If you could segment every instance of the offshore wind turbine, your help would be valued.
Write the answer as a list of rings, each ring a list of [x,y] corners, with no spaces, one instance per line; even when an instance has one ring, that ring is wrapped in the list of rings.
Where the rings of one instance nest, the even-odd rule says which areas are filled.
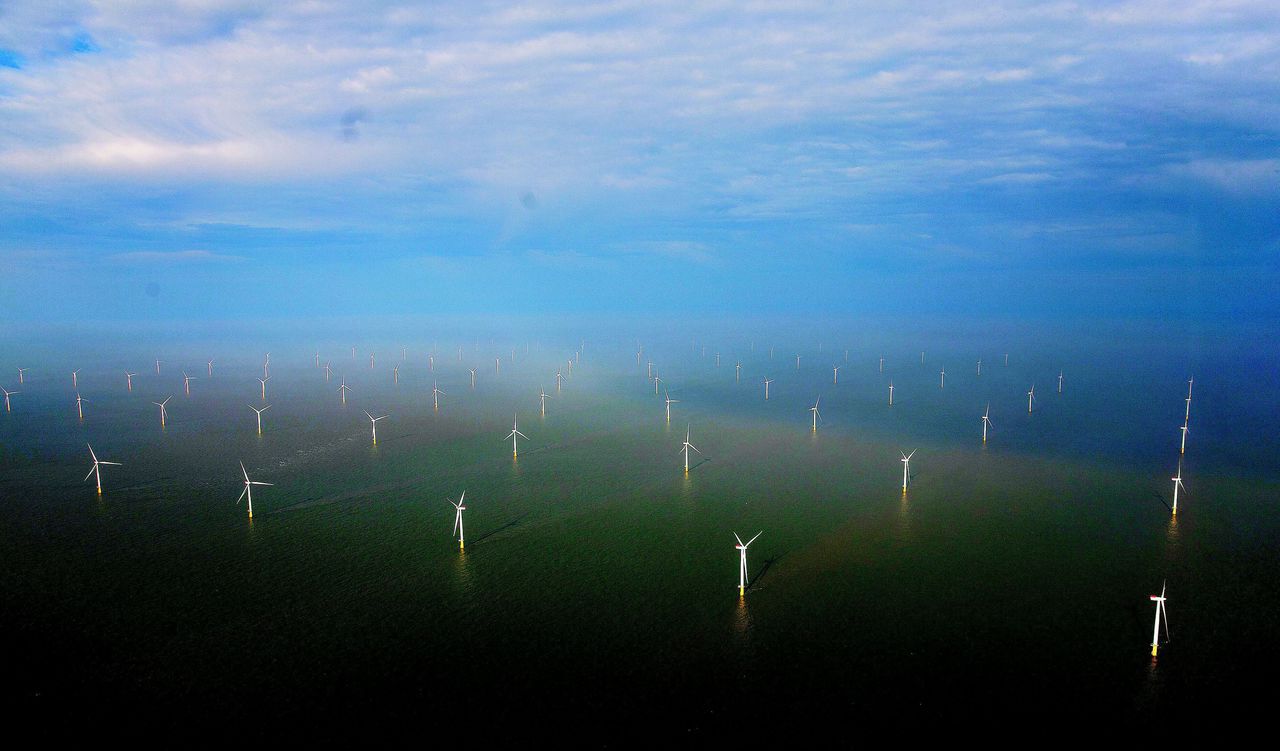
[[[365,411],[364,412],[371,422],[372,432],[372,442],[375,446],[377,442],[376,437],[376,422],[382,419],[386,419],[390,415],[385,415],[374,418],[369,412]]]
[[[160,373],[160,366],[162,361],[161,360],[157,358],[155,361],[155,366],[156,374],[159,375]]]
[[[393,380],[396,385],[398,385],[398,377],[399,365],[393,366]]]
[[[453,502],[451,498],[447,500],[456,508],[455,522],[453,530],[453,534],[457,534],[458,538],[460,551],[465,549],[463,522],[463,513],[466,509],[465,502],[465,490],[457,503]]]
[[[1027,393],[1028,399],[1028,414],[1032,413],[1033,404],[1034,396],[1034,383],[1030,389]]]
[[[89,400],[82,399],[81,395],[77,391],[76,395],[76,399],[78,415],[79,420],[83,421],[82,402]]]
[[[741,362],[740,360],[736,362],[735,369],[735,383],[740,382]]]
[[[984,445],[987,441],[987,436],[988,428],[993,426],[989,418],[989,402],[982,418],[982,432],[983,430],[982,438]]]
[[[152,402],[160,407],[160,414],[162,429],[165,427],[167,415],[166,403],[173,397],[168,396],[161,402]]]
[[[1185,446],[1187,434],[1189,430],[1188,426],[1184,421],[1184,425],[1180,427],[1181,433],[1181,441],[1180,454],[1185,454]]]
[[[840,367],[836,365],[833,365],[833,384],[838,384],[838,374]]]
[[[25,371],[30,368],[18,368],[19,379],[20,385],[25,383],[24,377]]]
[[[891,381],[888,388],[889,394],[888,405],[891,406],[893,405],[893,400],[894,386],[892,381]]]
[[[809,408],[812,414],[812,431],[816,433],[816,422],[819,416],[819,411],[818,406],[820,402],[820,394],[813,407]]]
[[[1063,371],[1060,370],[1059,377],[1058,375],[1057,392],[1061,395],[1063,388]]]
[[[940,371],[940,389],[945,388],[945,368]]]
[[[184,389],[185,395],[190,396],[189,381],[194,378],[189,376],[182,370],[183,375]]]
[[[769,387],[770,383],[772,383],[774,379],[764,378],[763,382],[765,389],[765,400],[769,400]]]
[[[331,361],[326,361],[323,369],[324,371],[326,383],[330,380],[331,374]]]
[[[556,382],[557,394],[561,393],[562,374],[560,370],[557,370],[556,377]]]
[[[982,361],[980,357],[977,361],[977,376],[978,376],[982,375],[981,374]]]
[[[548,398],[554,398],[549,395],[545,393],[545,389],[540,386],[540,396],[539,394],[540,402],[541,416],[545,418],[545,400]]]
[[[446,393],[440,390],[436,384],[433,384],[433,403],[434,409],[438,411],[439,406],[438,402],[439,396]]]
[[[518,438],[524,438],[528,441],[528,437],[526,436],[518,430],[518,415],[513,418],[513,428],[506,438],[511,438],[513,442],[513,458],[518,457]]]
[[[748,579],[747,556],[747,550],[750,544],[754,542],[762,533],[762,531],[745,543],[743,543],[739,536],[734,532],[735,539],[738,543],[734,546],[740,553],[740,577],[739,588],[740,598],[744,597],[745,593],[745,586]]]
[[[476,370],[473,368],[469,369],[471,377],[471,389],[474,390],[476,381]]]
[[[653,382],[655,387],[655,395],[659,394],[659,384],[661,383],[662,379],[655,374],[653,378]]]
[[[905,493],[907,489],[910,479],[909,466],[909,462],[915,452],[915,448],[910,454],[902,454],[903,472],[902,492]]]
[[[1008,360],[1009,356],[1007,352],[1004,355],[1004,364],[1007,368],[1008,364]]]
[[[261,409],[257,408],[252,405],[248,405],[251,409],[255,411],[257,418],[257,431],[258,435],[262,435],[261,413],[270,408],[271,405],[267,405]]]
[[[86,444],[90,452],[93,464],[90,470],[82,481],[87,481],[90,476],[95,476],[98,495],[102,495],[102,487],[100,475],[100,466],[107,465],[122,466],[122,463],[108,461],[98,460],[90,444]]]
[[[240,463],[244,480],[244,488],[240,496],[237,501],[237,505],[242,500],[247,498],[248,504],[248,517],[251,521],[253,517],[251,487],[255,485],[262,486],[271,486],[274,484],[257,481],[251,481],[244,466],[242,460]]]
[[[374,353],[370,353],[370,368],[372,371],[375,367],[375,357]]]
[[[686,475],[689,471],[689,450],[691,449],[700,454],[700,450],[696,449],[689,441],[691,429],[691,426],[687,428],[686,438],[682,445],[681,451],[684,455],[684,471]]]
[[[1174,484],[1174,495],[1172,509],[1172,515],[1176,516],[1178,504],[1178,492],[1180,487],[1184,493],[1186,489],[1181,477],[1181,466],[1179,466],[1177,475],[1171,478]]]
[[[212,377],[212,366],[215,359],[209,359],[207,362],[207,377]]]
[[[72,377],[73,381],[73,388],[78,389],[78,376],[79,368],[71,372]]]
[[[132,388],[132,377],[138,374],[136,373],[132,373],[126,370],[125,373],[127,380],[127,390],[131,392]]]
[[[797,354],[796,357],[796,366],[797,372],[800,368],[800,363],[801,355]]]
[[[673,403],[677,403],[681,400],[674,400],[670,398],[669,393],[667,393],[665,398],[666,418],[667,423],[669,424],[671,420],[671,416],[670,413],[671,409],[670,405]]]
[[[1166,641],[1168,641],[1168,628],[1166,604],[1166,594],[1167,582],[1162,583],[1162,590],[1159,596],[1153,595],[1149,596],[1150,601],[1156,602],[1156,607],[1153,634],[1153,640],[1151,646],[1151,656],[1156,657],[1158,652],[1160,628],[1162,617],[1165,625]]]
[[[261,397],[264,402],[265,400],[265,383],[270,379],[270,375],[265,378],[259,378],[261,385]]]
[[[6,412],[11,412],[10,396],[14,394],[20,393],[20,390],[10,391],[0,386],[0,391],[3,391],[4,396],[5,406]]]
[[[347,391],[351,388],[345,384],[345,376],[343,376],[341,384],[338,389],[341,395],[343,406],[346,402],[345,397]]]
[[[880,356],[879,361],[879,372],[883,374],[883,367],[885,358]]]

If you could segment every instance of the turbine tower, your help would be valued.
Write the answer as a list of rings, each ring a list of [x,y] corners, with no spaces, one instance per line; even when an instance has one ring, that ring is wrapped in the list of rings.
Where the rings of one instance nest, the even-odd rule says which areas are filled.
[[[511,438],[513,442],[513,459],[518,458],[518,438],[524,438],[528,441],[528,437],[518,430],[518,413],[513,419],[513,428],[506,438]]]
[[[240,501],[247,498],[248,504],[248,518],[252,521],[253,513],[251,487],[255,485],[262,486],[270,486],[274,484],[256,481],[251,481],[244,466],[242,460],[240,463],[244,480],[244,488],[240,496],[237,501],[237,506]]]
[[[744,597],[745,593],[745,587],[748,582],[747,553],[748,548],[762,533],[762,531],[745,543],[743,543],[739,536],[734,532],[735,539],[738,543],[734,546],[740,553],[740,575],[739,590],[740,598]]]
[[[769,400],[769,386],[773,381],[773,379],[764,378],[763,381],[765,389],[765,400]]]
[[[255,411],[257,419],[257,434],[262,436],[261,413],[269,409],[271,405],[267,405],[261,409],[257,408],[252,405],[248,405],[251,409]]]
[[[903,472],[902,492],[905,494],[910,480],[909,466],[909,462],[915,452],[914,448],[910,454],[902,454]]]
[[[386,419],[390,415],[385,415],[374,418],[369,412],[365,411],[364,412],[371,421],[372,433],[372,441],[373,445],[377,445],[376,432],[376,422],[382,419]]]
[[[173,397],[168,396],[161,402],[152,402],[160,407],[160,414],[162,429],[165,427],[167,415],[166,403]]]
[[[690,427],[687,428],[686,438],[682,445],[681,451],[684,455],[684,470],[685,474],[688,474],[690,468],[689,461],[689,450],[691,449],[700,454],[701,452],[689,442],[690,434]]]
[[[1168,629],[1166,603],[1166,594],[1167,582],[1162,583],[1162,590],[1159,596],[1153,595],[1149,596],[1149,600],[1156,603],[1156,608],[1153,632],[1153,640],[1151,646],[1151,653],[1152,657],[1156,657],[1158,651],[1161,619],[1163,619],[1165,625],[1166,641],[1168,641]]]
[[[102,496],[102,487],[100,475],[100,465],[107,465],[122,466],[122,464],[117,462],[105,461],[98,460],[91,446],[86,444],[89,449],[93,463],[89,472],[82,481],[87,481],[90,476],[95,476],[97,488],[97,494]]]
[[[449,502],[456,508],[455,522],[453,531],[458,537],[460,551],[464,551],[465,547],[463,521],[463,513],[466,509],[465,502],[465,490],[457,503],[449,499]]]

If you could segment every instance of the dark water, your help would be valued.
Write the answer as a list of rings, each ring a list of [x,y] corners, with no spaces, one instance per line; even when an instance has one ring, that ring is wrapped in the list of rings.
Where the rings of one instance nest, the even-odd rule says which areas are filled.
[[[597,744],[633,740],[637,731],[704,740],[851,724],[901,727],[938,722],[1014,727],[1046,721],[1143,727],[1175,714],[1194,726],[1250,717],[1262,707],[1276,662],[1278,541],[1275,365],[1242,339],[1202,337],[1194,347],[1124,331],[1109,337],[1015,342],[1006,368],[999,344],[918,334],[911,347],[855,339],[846,365],[843,344],[766,343],[663,340],[645,346],[676,403],[671,426],[631,344],[592,340],[559,394],[553,376],[577,345],[495,345],[438,346],[435,373],[418,347],[391,382],[399,347],[384,346],[376,370],[338,344],[324,347],[335,371],[328,383],[305,346],[273,352],[263,436],[254,433],[261,358],[224,351],[208,379],[203,356],[181,350],[157,377],[149,354],[83,351],[77,363],[44,356],[0,422],[0,627],[7,702],[52,727],[133,727],[157,732],[358,737],[392,729],[461,730],[478,740],[555,734]],[[1178,518],[1168,513],[1188,373],[1196,377]],[[1154,662],[1149,655],[1153,595],[1168,580],[1171,639]],[[739,601],[733,532],[762,535],[750,549],[751,588]],[[450,538],[454,497],[467,490],[465,555]],[[107,460],[102,498],[82,478],[90,466],[85,441]],[[238,505],[240,460],[256,481],[254,520]],[[700,454],[686,477],[678,453],[687,424]],[[528,439],[514,462],[507,435],[515,412]],[[900,451],[915,450],[912,487],[902,494]],[[78,421],[69,371],[78,366],[86,416]],[[994,430],[983,448],[979,418],[989,401]],[[374,447],[363,410],[385,415]],[[174,394],[163,432],[153,402]],[[822,420],[813,434],[807,409],[820,394]],[[342,373],[353,389],[344,408],[335,389]],[[179,367],[199,376],[183,394]],[[538,388],[556,396],[538,416]],[[1025,393],[1034,381],[1038,400],[1028,416]],[[448,393],[433,410],[432,384]],[[140,372],[126,392],[123,368]],[[764,402],[761,377],[776,378]]]

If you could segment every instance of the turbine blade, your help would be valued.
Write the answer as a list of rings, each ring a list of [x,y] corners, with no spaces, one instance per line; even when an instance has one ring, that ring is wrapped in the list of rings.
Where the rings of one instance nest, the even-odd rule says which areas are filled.
[[[87,481],[94,473],[97,467],[97,461],[95,464],[89,471],[86,475],[82,482]]]

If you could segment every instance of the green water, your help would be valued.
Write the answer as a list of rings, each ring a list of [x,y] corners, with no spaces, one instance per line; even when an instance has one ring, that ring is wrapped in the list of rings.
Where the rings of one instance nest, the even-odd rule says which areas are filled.
[[[828,365],[787,374],[784,360],[769,403],[754,380],[771,366],[759,356],[742,383],[696,354],[668,356],[666,382],[677,388],[672,425],[630,352],[619,348],[588,354],[557,394],[550,353],[482,372],[475,390],[463,365],[407,363],[396,387],[386,366],[344,363],[353,391],[346,406],[306,355],[274,356],[262,437],[247,404],[261,402],[253,364],[227,365],[184,396],[170,374],[137,376],[132,394],[112,372],[84,372],[87,418],[79,422],[60,375],[37,374],[3,424],[0,558],[6,686],[11,702],[45,721],[276,735],[305,729],[335,737],[418,723],[455,723],[487,738],[553,733],[599,742],[638,730],[705,740],[747,724],[764,733],[825,723],[962,722],[1014,726],[1063,717],[1136,726],[1194,707],[1196,724],[1249,715],[1262,701],[1247,688],[1273,672],[1275,616],[1277,553],[1274,471],[1200,460],[1194,443],[1182,467],[1191,490],[1175,523],[1160,500],[1178,450],[1149,449],[1172,462],[1132,461],[1117,448],[1146,407],[1101,425],[1102,451],[1062,426],[1094,405],[1046,383],[1038,414],[1025,415],[1024,373],[963,378],[958,369],[939,390],[934,369],[850,372],[832,385]],[[1156,662],[1149,657],[1153,595],[1168,579],[1171,638]],[[739,600],[733,533],[762,536],[748,551],[752,585]],[[103,469],[105,495],[78,481],[89,467],[85,441],[122,466]],[[255,488],[253,521],[237,500],[240,462],[269,487]],[[467,491],[465,554],[450,536],[454,498]],[[1001,407],[991,441],[983,448],[977,415],[993,393]],[[688,424],[699,450],[686,477],[678,451]],[[528,439],[514,460],[506,436],[515,412]],[[902,493],[900,451],[914,449],[912,486]],[[821,390],[824,420],[813,434],[806,407]],[[171,392],[170,420],[161,432],[154,401]],[[389,415],[372,444],[364,410]],[[1173,376],[1166,410],[1181,420],[1181,394]],[[883,403],[882,379],[896,377],[895,407]],[[432,383],[447,391],[438,411],[431,407]],[[556,396],[538,416],[538,387]]]

